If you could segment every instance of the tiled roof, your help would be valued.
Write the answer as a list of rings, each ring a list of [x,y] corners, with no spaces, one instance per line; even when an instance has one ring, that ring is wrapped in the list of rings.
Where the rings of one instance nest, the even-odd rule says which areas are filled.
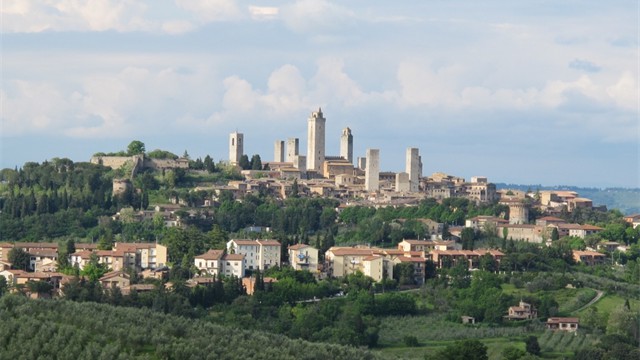
[[[225,254],[223,258],[224,260],[237,261],[241,261],[244,259],[244,255],[240,254]]]
[[[210,250],[205,253],[200,255],[195,256],[194,259],[213,260],[218,260],[222,258],[224,254],[224,250]]]
[[[281,245],[278,241],[274,240],[257,240],[258,243],[264,246],[281,246]]]

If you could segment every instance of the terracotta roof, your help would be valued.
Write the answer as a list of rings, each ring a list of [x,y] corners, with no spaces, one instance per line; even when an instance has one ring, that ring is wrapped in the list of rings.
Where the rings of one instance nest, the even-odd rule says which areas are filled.
[[[205,253],[200,255],[195,256],[194,259],[213,260],[217,260],[221,259],[224,254],[224,250],[210,250]]]
[[[79,256],[83,259],[89,259],[92,253],[92,251],[88,250],[80,250],[82,251],[78,251],[70,255],[73,256]]]
[[[257,240],[258,243],[264,246],[281,246],[281,245],[278,241],[274,240]]]
[[[52,277],[61,277],[64,275],[63,274],[55,272],[35,272],[31,273],[27,272],[24,272],[20,274],[16,274],[15,276],[20,278],[39,279],[48,279]]]
[[[156,247],[156,243],[120,243],[116,242],[114,245],[114,249],[118,249],[122,247],[137,249],[147,249],[154,248]]]
[[[33,256],[41,256],[52,257],[56,257],[58,256],[57,251],[56,249],[33,249],[35,250],[30,250],[28,253]]]
[[[400,262],[415,262],[422,263],[426,262],[426,258],[420,257],[410,257],[400,256],[396,259],[400,260]]]
[[[362,249],[346,247],[334,247],[336,248],[331,248],[327,251],[331,251],[334,255],[339,256],[349,255],[362,256],[372,255],[375,251],[371,249]]]
[[[371,261],[376,260],[380,258],[381,258],[381,256],[373,255],[372,256],[368,256],[363,258],[362,260],[365,261]]]
[[[42,248],[40,249],[49,248],[55,249],[59,248],[57,243],[47,242],[17,242],[13,244],[13,246],[21,248]]]
[[[579,318],[573,317],[551,317],[547,319],[547,323],[549,324],[552,323],[556,324],[557,323],[579,323]]]
[[[566,222],[565,220],[557,217],[550,216],[546,216],[538,219],[539,220],[547,221],[562,222]]]
[[[309,245],[305,244],[294,244],[296,245],[291,245],[287,248],[290,250],[297,250],[305,248],[310,247]]]
[[[117,270],[119,271],[114,271],[104,274],[104,276],[99,279],[99,281],[103,281],[117,276],[121,276],[128,279],[129,277],[129,275],[125,272],[121,270]]]
[[[245,245],[258,246],[258,243],[254,240],[236,239],[232,239],[231,241],[238,245]]]
[[[225,254],[223,258],[224,260],[237,261],[241,261],[244,259],[244,255],[240,254]]]
[[[74,245],[76,250],[82,250],[93,249],[97,249],[98,244],[86,243],[75,243]]]

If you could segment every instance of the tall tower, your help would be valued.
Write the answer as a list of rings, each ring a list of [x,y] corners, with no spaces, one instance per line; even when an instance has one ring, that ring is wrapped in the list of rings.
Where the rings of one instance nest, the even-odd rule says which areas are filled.
[[[280,140],[276,140],[274,146],[274,162],[284,162],[285,148],[285,142]]]
[[[348,128],[343,129],[340,141],[340,156],[346,160],[350,163],[353,163],[353,137],[350,128],[346,127]]]
[[[322,171],[322,165],[325,158],[325,126],[326,120],[323,115],[320,107],[317,112],[312,112],[312,113],[308,120],[308,135],[307,166],[307,170],[312,170],[318,172]]]
[[[409,184],[410,182],[409,191],[412,192],[418,192],[419,188],[419,180],[421,176],[421,170],[422,166],[418,148],[408,148],[406,154],[406,165],[405,172],[409,174]]]
[[[229,163],[232,165],[238,165],[243,154],[243,134],[236,131],[230,134],[229,153]]]
[[[287,138],[286,151],[286,162],[288,162],[292,163],[295,161],[295,157],[299,155],[299,139],[297,138],[289,138],[288,140]]]
[[[379,174],[380,170],[379,163],[379,156],[380,152],[379,149],[367,149],[366,154],[365,179],[365,191],[379,191]]]

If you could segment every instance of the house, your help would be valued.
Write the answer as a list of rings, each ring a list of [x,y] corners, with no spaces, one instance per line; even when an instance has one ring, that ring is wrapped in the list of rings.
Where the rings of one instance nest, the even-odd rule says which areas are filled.
[[[325,254],[325,264],[324,268],[329,276],[337,277],[341,277],[358,272],[361,272],[379,282],[385,277],[389,278],[393,278],[393,262],[390,257],[385,251],[385,249],[371,248],[331,247]]]
[[[398,256],[394,257],[392,261],[396,264],[404,263],[411,264],[414,270],[413,275],[413,279],[418,286],[424,284],[426,277],[426,263],[427,259],[424,257],[416,257]]]
[[[463,324],[475,324],[475,318],[470,316],[463,316],[465,315],[461,316],[461,320]]]
[[[561,317],[551,317],[547,319],[546,326],[547,330],[558,330],[563,331],[574,332],[578,330],[579,324],[579,318]]]
[[[451,250],[455,249],[459,247],[454,241],[441,241],[419,240],[404,240],[398,244],[398,249],[402,250],[406,252],[413,251],[428,252],[432,250]]]
[[[102,277],[98,280],[105,289],[109,289],[113,287],[124,288],[130,286],[130,276],[125,272],[121,270],[118,271],[114,271],[107,273]]]
[[[459,261],[466,261],[469,269],[478,269],[480,257],[489,254],[498,264],[504,256],[504,254],[498,250],[488,249],[478,249],[476,250],[434,250],[429,253],[431,260],[435,263],[436,267],[441,268],[447,264],[455,264]]]
[[[632,215],[626,216],[622,219],[628,223],[634,228],[640,226],[640,214],[634,214]]]
[[[308,245],[304,244],[296,244],[288,247],[289,262],[292,267],[296,270],[306,270],[314,273],[318,272],[318,264],[319,260],[318,255],[318,249]]]
[[[231,239],[227,244],[227,253],[232,254],[243,254],[245,259],[244,264],[245,270],[251,270],[256,269],[265,270],[271,267],[281,265],[281,244],[275,240],[257,240]]]
[[[586,251],[573,250],[573,257],[575,262],[584,264],[588,266],[599,265],[604,264],[606,257],[606,255],[598,252],[586,250]]]
[[[510,320],[526,320],[533,319],[537,317],[537,311],[533,308],[531,304],[526,303],[521,300],[518,306],[511,306],[508,310],[508,315],[504,317]]]
[[[224,250],[210,250],[205,253],[194,257],[194,264],[199,271],[207,275],[212,275],[216,276],[223,275],[229,276],[244,277],[245,273],[245,256],[242,254],[226,254]]]

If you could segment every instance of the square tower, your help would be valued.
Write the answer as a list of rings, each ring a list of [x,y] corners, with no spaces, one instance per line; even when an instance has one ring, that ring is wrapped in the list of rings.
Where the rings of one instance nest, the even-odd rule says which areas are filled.
[[[243,155],[243,134],[236,131],[230,134],[229,151],[229,164],[236,166],[239,164],[240,160]]]
[[[325,159],[325,127],[326,121],[320,107],[317,112],[312,112],[311,116],[308,119],[308,138],[307,161],[307,170],[312,170],[320,173],[322,169],[322,165]]]
[[[287,138],[286,151],[286,162],[294,163],[295,157],[299,155],[299,139],[297,138],[289,138],[288,140]]]
[[[406,165],[405,172],[409,174],[409,192],[419,192],[419,182],[421,175],[421,170],[422,166],[418,148],[408,148],[406,154]]]
[[[353,164],[353,137],[350,128],[346,127],[348,128],[343,129],[340,141],[340,156],[349,162]]]
[[[366,154],[365,179],[365,191],[379,191],[379,174],[380,170],[379,163],[379,149],[367,149]]]
[[[274,162],[284,162],[285,148],[285,142],[280,140],[276,140],[274,146]]]

